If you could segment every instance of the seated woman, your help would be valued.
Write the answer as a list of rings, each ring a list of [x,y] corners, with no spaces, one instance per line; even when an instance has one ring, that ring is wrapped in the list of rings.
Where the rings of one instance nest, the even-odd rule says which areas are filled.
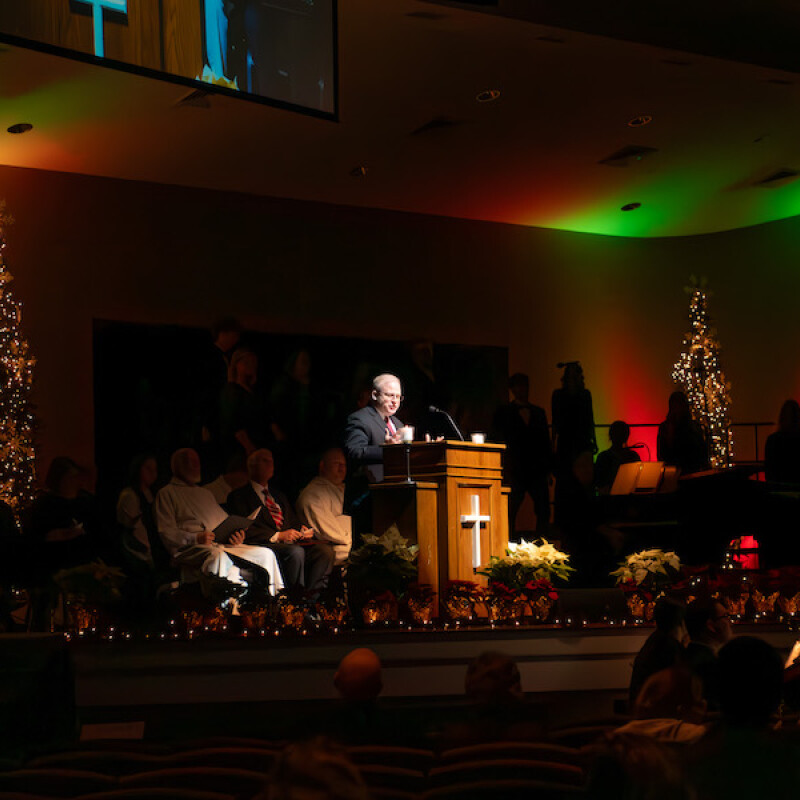
[[[790,398],[783,405],[780,412],[778,424],[778,429],[767,438],[765,446],[765,477],[769,482],[793,485],[800,485],[800,403]]]
[[[116,513],[117,521],[122,529],[122,547],[128,557],[143,562],[149,566],[153,567],[153,558],[151,544],[152,535],[155,531],[152,514],[153,496],[151,489],[157,478],[157,463],[155,457],[148,455],[140,455],[133,459],[130,466],[128,485],[121,491],[117,502]]]
[[[93,496],[81,487],[85,472],[70,458],[58,455],[51,463],[45,479],[46,491],[36,499],[32,505],[26,530],[33,540],[34,554],[38,567],[49,572],[66,567],[88,562],[100,555],[100,526]]]

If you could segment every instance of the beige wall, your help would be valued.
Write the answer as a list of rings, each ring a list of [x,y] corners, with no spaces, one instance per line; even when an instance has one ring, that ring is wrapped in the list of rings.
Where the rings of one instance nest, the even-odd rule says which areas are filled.
[[[555,361],[577,358],[583,362],[599,423],[622,417],[632,422],[659,421],[665,410],[670,370],[687,326],[684,287],[691,273],[707,275],[715,291],[712,304],[733,389],[735,420],[775,419],[781,401],[800,389],[795,345],[800,331],[797,309],[800,224],[793,220],[725,234],[669,240],[631,240],[209,192],[0,167],[0,195],[18,222],[8,231],[8,261],[25,307],[24,328],[38,357],[36,399],[39,411],[43,460],[63,452],[89,464],[93,458],[91,334],[93,318],[203,326],[220,314],[237,313],[252,329],[404,339],[426,336],[438,341],[509,346],[511,369],[531,373],[534,399],[549,408],[549,395],[559,381]]]

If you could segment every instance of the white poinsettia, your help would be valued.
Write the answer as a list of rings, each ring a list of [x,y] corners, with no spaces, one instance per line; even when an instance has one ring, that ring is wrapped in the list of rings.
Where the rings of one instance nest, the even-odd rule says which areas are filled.
[[[536,543],[523,540],[518,543],[509,543],[504,556],[492,556],[489,562],[479,573],[488,577],[494,581],[508,585],[517,584],[525,585],[529,580],[558,578],[566,581],[573,569],[568,565],[569,556],[555,548],[552,544],[543,539]]]
[[[412,561],[416,559],[418,554],[419,549],[418,545],[409,545],[407,538],[402,537],[397,526],[392,524],[380,537],[370,534],[364,534],[362,538],[365,544],[372,545],[376,544],[381,545],[386,553],[393,553],[407,561]]]
[[[664,551],[657,548],[643,550],[628,556],[625,560],[621,562],[617,570],[609,574],[616,579],[617,584],[633,581],[636,585],[667,583],[674,579],[680,569],[680,559],[674,551]]]

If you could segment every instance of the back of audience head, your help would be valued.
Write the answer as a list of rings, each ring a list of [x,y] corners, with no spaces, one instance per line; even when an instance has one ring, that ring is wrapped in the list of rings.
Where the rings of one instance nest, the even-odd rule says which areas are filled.
[[[651,737],[627,733],[612,733],[606,735],[602,743],[594,748],[594,761],[589,780],[588,796],[594,800],[695,800],[697,794],[688,781],[684,767],[677,752]]]
[[[793,399],[788,399],[782,406],[780,411],[778,425],[778,430],[782,432],[800,433],[800,403]]]
[[[686,616],[686,624],[689,636],[692,642],[698,642],[707,645],[713,649],[717,649],[727,643],[732,638],[732,631],[730,617],[725,608],[718,600],[711,598],[698,598],[688,605]]]
[[[211,327],[211,333],[214,343],[225,353],[232,351],[240,341],[243,328],[239,320],[234,317],[224,317],[214,322]]]
[[[521,685],[521,676],[518,666],[512,658],[500,652],[487,651],[475,658],[468,666],[465,681],[465,692],[468,698],[481,705],[504,706],[516,704],[523,700],[524,696]]]
[[[742,636],[729,641],[719,652],[718,663],[719,703],[723,718],[730,725],[751,727],[766,727],[779,706],[782,698],[783,684],[783,663],[776,650],[766,642],[756,637]]]
[[[80,466],[71,458],[64,456],[55,456],[50,464],[45,479],[45,486],[50,493],[69,498],[74,498],[80,492],[80,482],[83,472]]]
[[[376,700],[383,688],[382,677],[382,667],[380,659],[373,650],[366,648],[357,648],[348,653],[341,661],[334,677],[334,686],[344,700],[353,703],[366,703]]]
[[[357,768],[350,760],[344,748],[330,741],[320,738],[307,742],[292,743],[284,750],[277,760],[264,794],[266,800],[368,800],[370,795],[363,779]]]
[[[193,448],[181,448],[173,453],[170,460],[170,468],[174,477],[191,485],[199,484],[202,475],[201,470],[201,462],[198,454]]]
[[[637,719],[675,719],[698,723],[702,722],[706,709],[706,703],[702,697],[702,681],[688,670],[677,667],[671,667],[659,671],[649,677],[645,682],[637,698],[633,715]]]
[[[655,603],[654,614],[654,620],[657,631],[673,637],[682,643],[687,637],[687,632],[685,620],[686,616],[686,609],[683,604],[669,598],[661,598]]]
[[[615,420],[609,427],[608,435],[612,446],[621,447],[625,446],[630,436],[630,427],[624,420]]]

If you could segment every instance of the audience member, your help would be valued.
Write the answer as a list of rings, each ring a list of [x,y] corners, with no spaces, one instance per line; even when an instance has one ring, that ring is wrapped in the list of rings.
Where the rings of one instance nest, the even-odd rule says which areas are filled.
[[[587,788],[587,796],[593,800],[698,800],[697,794],[688,778],[681,754],[673,747],[650,736],[619,732],[615,732],[605,736],[601,742],[590,748],[593,758]]]
[[[685,622],[686,610],[684,606],[676,601],[666,598],[661,598],[656,603],[654,613],[656,629],[647,639],[634,660],[629,692],[629,700],[631,708],[635,707],[640,692],[646,680],[652,675],[664,669],[683,665],[688,637]]]
[[[285,494],[275,487],[270,485],[275,469],[273,456],[270,450],[260,449],[252,453],[247,460],[249,479],[247,484],[231,492],[228,499],[228,506],[231,512],[243,516],[249,516],[257,511],[254,521],[246,533],[246,540],[249,544],[260,545],[273,551],[277,557],[286,587],[296,593],[309,593],[313,599],[325,588],[333,565],[334,555],[330,545],[323,541],[314,540],[314,530],[302,524]]]
[[[621,465],[641,461],[639,454],[634,450],[628,447],[627,443],[630,435],[630,428],[628,424],[620,419],[610,424],[608,433],[611,444],[610,448],[598,454],[595,464],[594,473],[594,483],[600,494],[609,494]]]
[[[200,486],[201,472],[200,460],[196,451],[186,448],[176,451],[172,456],[170,464],[173,476],[169,484],[157,493],[154,504],[154,513],[157,529],[175,564],[183,568],[185,577],[200,577],[202,589],[207,592],[210,586],[203,576],[212,576],[236,584],[246,584],[245,575],[257,586],[264,586],[273,594],[284,586],[274,553],[265,548],[244,544],[244,531],[235,531],[226,544],[216,543],[214,530],[229,516],[216,502],[212,494]]]
[[[243,452],[238,452],[228,460],[226,471],[202,487],[210,491],[219,505],[225,508],[230,492],[245,485],[249,480],[246,461],[246,457]]]
[[[511,488],[508,500],[509,516],[509,530],[514,533],[517,514],[524,500],[526,493],[530,495],[536,516],[536,532],[541,535],[546,533],[549,527],[550,515],[549,477],[552,466],[552,452],[549,430],[545,410],[529,402],[529,378],[526,374],[516,373],[509,378],[509,387],[512,397],[512,401],[496,410],[493,426],[495,440],[506,444],[504,462],[503,483]]]
[[[90,561],[102,554],[100,525],[93,497],[82,487],[84,472],[70,457],[58,456],[52,460],[45,479],[46,492],[35,500],[30,510],[30,520],[27,530],[35,542],[36,557],[41,567],[50,571]]]
[[[352,544],[352,526],[351,517],[343,513],[347,461],[341,448],[330,448],[324,452],[319,463],[319,474],[302,491],[297,501],[297,512],[303,522],[314,531],[317,538],[330,544],[334,553],[336,565],[341,565],[348,559]]]
[[[707,729],[703,722],[707,706],[702,696],[702,685],[699,678],[683,667],[670,667],[652,674],[643,685],[633,710],[635,720],[617,729],[616,734],[631,734],[648,736],[660,741],[687,744],[695,742],[706,733]]]
[[[226,464],[232,456],[242,453],[247,456],[259,447],[273,447],[276,440],[275,432],[271,423],[267,405],[255,389],[258,378],[258,358],[254,352],[241,348],[235,351],[231,358],[228,382],[222,392],[220,399],[220,423],[222,451]]]
[[[710,598],[700,598],[693,601],[687,609],[686,623],[690,641],[686,651],[686,661],[688,668],[702,681],[703,695],[710,710],[716,711],[719,707],[717,669],[717,652],[732,638],[732,628],[729,614],[723,605],[717,600]]]
[[[349,745],[369,744],[374,745],[402,741],[402,735],[395,724],[395,720],[379,703],[379,697],[383,689],[381,660],[375,652],[368,648],[357,648],[346,654],[340,662],[333,678],[333,683],[340,701],[332,711],[321,720],[314,720],[321,730],[333,739]]]
[[[465,694],[469,705],[463,720],[446,726],[441,735],[441,747],[446,749],[493,741],[516,741],[541,739],[544,733],[542,725],[533,718],[532,710],[523,693],[519,668],[512,658],[501,652],[486,651],[470,662],[465,677]]]
[[[701,426],[692,419],[690,404],[684,392],[676,391],[670,395],[667,418],[659,425],[657,437],[657,458],[668,465],[677,466],[683,475],[709,469],[708,445]]]
[[[396,376],[389,374],[381,374],[374,378],[369,405],[350,414],[347,420],[344,436],[344,451],[352,469],[359,477],[363,475],[373,484],[383,481],[383,453],[381,445],[388,443],[398,443],[402,440],[399,430],[404,425],[395,415],[403,399],[400,381]]]
[[[790,398],[783,405],[780,412],[778,424],[778,429],[767,437],[765,448],[764,466],[766,480],[770,482],[793,485],[800,485],[800,403]]]
[[[794,745],[772,732],[771,721],[781,702],[783,682],[783,663],[775,650],[763,640],[743,635],[732,640],[720,649],[718,659],[719,700],[722,719],[689,753],[691,775],[701,800],[750,800],[754,797],[763,797],[772,800],[787,800],[796,796],[800,779],[800,759]]]
[[[156,458],[148,453],[134,457],[131,463],[128,484],[121,492],[118,498],[116,510],[117,521],[122,530],[122,549],[130,559],[142,562],[150,568],[154,568],[153,542],[158,539],[154,521],[152,508],[154,500],[152,489],[158,477],[158,468]]]
[[[357,768],[350,760],[344,747],[318,737],[310,742],[292,743],[281,753],[269,778],[264,795],[265,800],[368,800],[371,796],[365,783]]]

